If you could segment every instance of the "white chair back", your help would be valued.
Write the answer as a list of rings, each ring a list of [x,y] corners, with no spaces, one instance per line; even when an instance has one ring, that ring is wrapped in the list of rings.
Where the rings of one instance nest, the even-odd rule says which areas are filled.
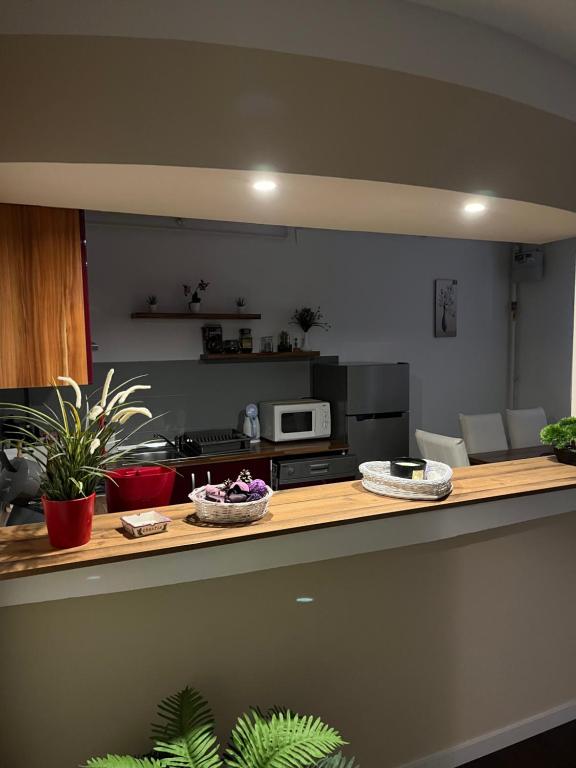
[[[462,438],[456,438],[432,433],[417,429],[415,435],[418,447],[421,454],[422,458],[434,461],[440,461],[452,467],[461,467],[470,465],[465,445]]]
[[[546,413],[542,407],[513,410],[506,409],[506,419],[511,448],[521,448],[540,445],[540,431],[547,423]]]
[[[459,416],[462,433],[468,454],[473,454],[504,450],[509,449],[502,417],[500,413],[470,415],[460,414]]]

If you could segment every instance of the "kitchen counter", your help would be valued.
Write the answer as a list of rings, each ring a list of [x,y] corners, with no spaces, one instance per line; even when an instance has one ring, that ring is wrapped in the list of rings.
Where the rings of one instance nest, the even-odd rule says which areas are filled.
[[[311,456],[316,454],[345,453],[349,447],[345,441],[328,439],[322,440],[305,440],[277,443],[273,443],[263,439],[258,443],[253,444],[249,450],[223,454],[208,454],[161,462],[167,465],[178,467],[203,465],[209,463],[221,463],[254,459],[271,459],[296,456]]]
[[[437,502],[407,501],[379,496],[365,491],[359,480],[277,492],[271,500],[268,516],[253,525],[221,528],[188,523],[183,519],[193,511],[191,503],[163,508],[174,520],[166,533],[134,540],[126,537],[119,526],[119,513],[94,518],[93,539],[85,546],[71,550],[51,550],[43,524],[2,529],[0,538],[0,605],[146,587],[268,568],[296,562],[308,562],[454,536],[576,510],[576,467],[560,464],[554,458],[550,457],[455,469],[452,495]],[[21,583],[23,589],[10,590]]]

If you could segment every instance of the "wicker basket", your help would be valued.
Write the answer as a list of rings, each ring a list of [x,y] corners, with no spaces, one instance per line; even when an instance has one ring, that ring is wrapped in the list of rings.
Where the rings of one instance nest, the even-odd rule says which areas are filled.
[[[195,515],[198,520],[209,523],[222,525],[251,523],[260,519],[266,514],[270,498],[273,494],[272,488],[266,486],[268,494],[261,499],[249,502],[239,503],[224,503],[205,500],[205,485],[192,492],[188,497],[194,502],[196,511]]]
[[[427,461],[425,479],[415,480],[392,476],[389,471],[391,462],[385,461],[373,461],[360,464],[359,469],[363,476],[362,484],[368,490],[375,493],[404,499],[419,500],[436,500],[446,497],[452,490],[451,478],[453,473],[449,466],[440,462]]]

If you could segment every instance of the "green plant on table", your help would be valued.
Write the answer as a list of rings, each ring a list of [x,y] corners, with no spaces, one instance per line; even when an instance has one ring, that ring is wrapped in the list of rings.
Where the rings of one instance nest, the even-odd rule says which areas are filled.
[[[208,704],[197,691],[188,687],[160,702],[158,715],[162,722],[152,727],[152,735],[155,741],[153,757],[136,758],[129,756],[111,755],[89,759],[85,768],[359,768],[354,760],[346,758],[337,750],[345,743],[337,731],[313,716],[301,716],[288,711],[275,709],[266,714],[254,709],[239,718],[231,733],[229,746],[221,753],[214,731],[214,720]]]
[[[110,391],[114,370],[110,369],[97,403],[91,405],[90,398],[83,395],[76,381],[69,377],[62,376],[57,379],[74,390],[74,402],[65,399],[55,385],[59,408],[55,410],[48,406],[41,410],[24,405],[2,403],[0,407],[15,425],[16,438],[7,442],[20,448],[42,466],[42,492],[47,499],[60,501],[73,500],[90,496],[94,491],[99,481],[107,476],[109,466],[132,451],[136,446],[126,448],[127,443],[147,421],[131,431],[125,432],[125,425],[134,416],[139,415],[152,420],[150,411],[136,402],[128,402],[128,398],[136,391],[150,389],[150,385],[136,384],[127,387],[134,378]]]
[[[545,426],[540,433],[541,443],[551,445],[558,449],[576,449],[576,417],[566,417],[555,423]]]

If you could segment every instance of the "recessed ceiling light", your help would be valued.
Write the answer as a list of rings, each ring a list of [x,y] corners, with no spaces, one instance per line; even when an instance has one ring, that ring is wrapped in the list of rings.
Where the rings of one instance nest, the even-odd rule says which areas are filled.
[[[309,604],[314,602],[314,598],[310,596],[298,596],[300,597],[296,597],[296,603],[301,604]]]
[[[477,214],[482,213],[486,210],[486,205],[481,202],[470,202],[465,205],[463,209],[465,213],[473,214]]]
[[[277,187],[277,183],[270,179],[261,179],[256,181],[252,185],[253,189],[260,192],[270,192],[274,191]]]

